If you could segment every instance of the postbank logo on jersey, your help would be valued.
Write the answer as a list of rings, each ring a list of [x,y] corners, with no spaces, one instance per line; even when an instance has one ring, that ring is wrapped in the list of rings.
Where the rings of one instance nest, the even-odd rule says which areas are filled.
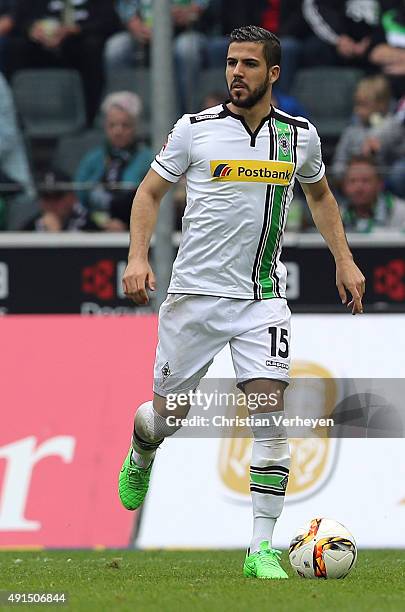
[[[295,165],[291,162],[281,161],[241,160],[211,160],[210,163],[211,176],[214,181],[241,182],[259,182],[277,185],[286,186],[291,183]]]

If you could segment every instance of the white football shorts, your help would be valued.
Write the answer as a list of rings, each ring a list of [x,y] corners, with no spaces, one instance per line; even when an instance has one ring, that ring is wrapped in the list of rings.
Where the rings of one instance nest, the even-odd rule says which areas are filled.
[[[229,343],[238,386],[243,387],[243,383],[253,379],[261,378],[281,380],[288,383],[290,362],[290,310],[284,298],[265,299],[260,301],[198,295],[170,294],[162,304],[159,313],[158,340],[154,370],[154,392],[164,397],[173,393],[186,393],[195,389],[213,361],[214,357]]]

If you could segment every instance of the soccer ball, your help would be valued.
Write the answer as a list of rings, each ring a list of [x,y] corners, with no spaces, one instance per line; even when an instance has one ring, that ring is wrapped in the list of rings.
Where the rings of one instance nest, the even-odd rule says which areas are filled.
[[[290,543],[289,552],[290,563],[298,575],[303,578],[345,578],[355,564],[357,556],[357,548],[353,536],[343,525],[334,520],[325,518],[315,518],[299,530],[297,534]]]

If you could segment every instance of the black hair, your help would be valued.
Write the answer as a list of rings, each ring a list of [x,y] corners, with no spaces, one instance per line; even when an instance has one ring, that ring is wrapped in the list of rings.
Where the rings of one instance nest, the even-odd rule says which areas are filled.
[[[281,50],[280,41],[276,35],[269,31],[258,26],[248,25],[233,30],[230,35],[230,43],[235,42],[253,42],[263,44],[263,52],[267,67],[269,68],[275,65],[280,65],[281,61]]]
[[[373,168],[377,175],[381,178],[383,173],[381,168],[375,156],[371,155],[360,154],[356,154],[351,156],[346,165],[346,169],[349,169],[352,165],[357,164],[364,164],[368,165]]]

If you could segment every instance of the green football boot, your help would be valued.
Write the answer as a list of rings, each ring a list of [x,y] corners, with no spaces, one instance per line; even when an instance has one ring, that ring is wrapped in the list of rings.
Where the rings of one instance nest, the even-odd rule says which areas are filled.
[[[245,577],[253,577],[261,579],[288,579],[288,574],[284,571],[280,565],[279,560],[281,556],[281,551],[270,548],[268,541],[262,541],[260,544],[260,549],[258,552],[251,554],[247,553],[244,564],[243,571]]]
[[[135,510],[140,507],[144,500],[148,490],[153,461],[153,459],[148,468],[144,469],[137,466],[131,461],[132,447],[131,447],[125,459],[119,475],[119,496],[124,507],[129,510]]]

